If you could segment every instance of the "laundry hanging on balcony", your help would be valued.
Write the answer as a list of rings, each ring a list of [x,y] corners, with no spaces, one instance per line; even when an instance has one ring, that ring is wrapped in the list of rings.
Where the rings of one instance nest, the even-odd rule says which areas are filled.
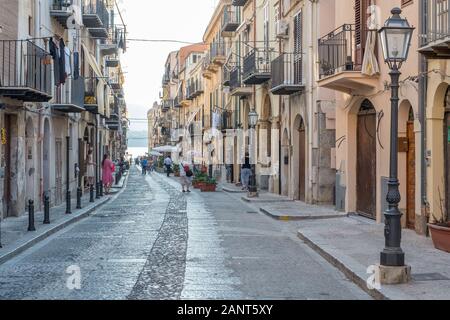
[[[364,57],[362,65],[361,73],[367,75],[372,76],[379,73],[380,72],[379,67],[376,56],[375,55],[375,50],[377,34],[375,31],[368,31],[367,37],[366,48],[364,53]]]

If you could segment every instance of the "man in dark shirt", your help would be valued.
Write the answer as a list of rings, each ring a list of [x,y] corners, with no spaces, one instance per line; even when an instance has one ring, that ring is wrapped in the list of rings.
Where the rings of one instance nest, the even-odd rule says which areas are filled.
[[[242,190],[248,190],[250,178],[252,176],[252,172],[251,168],[250,159],[248,153],[247,153],[245,157],[244,164],[242,164],[241,171],[241,178],[242,186],[243,186]]]

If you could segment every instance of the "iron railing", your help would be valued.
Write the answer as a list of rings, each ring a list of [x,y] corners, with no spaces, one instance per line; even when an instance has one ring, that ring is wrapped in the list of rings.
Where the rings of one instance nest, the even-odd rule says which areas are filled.
[[[51,56],[45,50],[28,40],[0,40],[0,87],[11,88],[29,88],[46,94],[52,96],[52,85]]]
[[[230,72],[229,67],[225,66],[223,66],[222,71],[222,84],[225,86],[229,86],[230,84]]]
[[[211,44],[210,45],[210,59],[214,60],[214,59],[218,57],[222,57],[226,56],[226,51],[225,44],[222,42],[216,42]]]
[[[230,91],[232,91],[235,89],[242,87],[242,83],[241,68],[240,66],[235,66],[230,72]]]
[[[222,30],[225,31],[235,31],[239,25],[240,24],[240,20],[239,11],[235,9],[235,7],[230,5],[226,5],[223,12],[222,25]]]
[[[84,99],[84,103],[88,105],[97,105],[97,80],[95,77],[85,78],[85,88]]]
[[[273,59],[273,53],[266,49],[262,49],[260,50],[256,49],[252,49],[244,58],[243,67],[243,78],[245,79],[253,74],[270,73],[271,71],[271,63]]]
[[[427,19],[426,26],[426,34],[421,36],[421,47],[433,42],[441,40],[450,36],[450,27],[449,0],[426,0]]]
[[[301,54],[287,53],[283,53],[272,61],[271,67],[272,77],[272,89],[277,87],[281,85],[301,85],[304,83],[303,74],[303,62]]]
[[[53,2],[51,8],[53,10],[64,10],[71,6],[73,4],[73,0],[53,0]]]
[[[348,71],[360,69],[361,65],[356,58],[356,48],[354,44],[355,29],[355,25],[349,24],[345,24],[334,30],[318,40],[319,62],[319,74],[320,78],[332,75],[341,71]]]
[[[83,0],[83,14],[97,15],[102,23],[104,28],[108,29],[109,27],[110,14],[103,0]]]

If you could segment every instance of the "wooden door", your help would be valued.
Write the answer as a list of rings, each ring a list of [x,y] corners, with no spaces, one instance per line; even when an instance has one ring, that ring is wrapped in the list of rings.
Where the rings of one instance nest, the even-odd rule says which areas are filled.
[[[450,112],[445,113],[444,124],[444,139],[445,161],[445,180],[446,186],[445,197],[443,194],[441,198],[445,198],[446,204],[446,209],[448,214],[450,211]],[[448,219],[450,219],[450,215],[447,214]]]
[[[358,115],[357,134],[357,184],[356,188],[357,198],[357,212],[362,215],[374,219],[376,218],[376,115],[375,110],[370,110],[368,111],[363,111]]]
[[[62,140],[57,138],[56,143],[55,155],[56,157],[56,165],[55,169],[56,169],[55,175],[56,173],[55,188],[56,186],[55,192],[56,204],[58,204],[62,203],[62,196],[63,192],[62,181]]]
[[[415,141],[414,122],[410,121],[407,124],[408,151],[407,154],[407,227],[411,229],[415,229],[415,195],[416,187],[415,189],[416,177],[416,173],[415,166],[416,162]]]
[[[305,186],[306,174],[306,133],[305,128],[303,123],[303,121],[299,130],[299,200],[304,201],[305,201],[305,194],[306,190]]]

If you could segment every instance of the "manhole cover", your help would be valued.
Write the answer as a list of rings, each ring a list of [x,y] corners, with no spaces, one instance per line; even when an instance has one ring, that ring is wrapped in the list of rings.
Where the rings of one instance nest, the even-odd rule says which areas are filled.
[[[421,274],[413,274],[412,276],[413,280],[418,281],[441,281],[450,280],[450,278],[447,277],[439,273],[425,273]]]

